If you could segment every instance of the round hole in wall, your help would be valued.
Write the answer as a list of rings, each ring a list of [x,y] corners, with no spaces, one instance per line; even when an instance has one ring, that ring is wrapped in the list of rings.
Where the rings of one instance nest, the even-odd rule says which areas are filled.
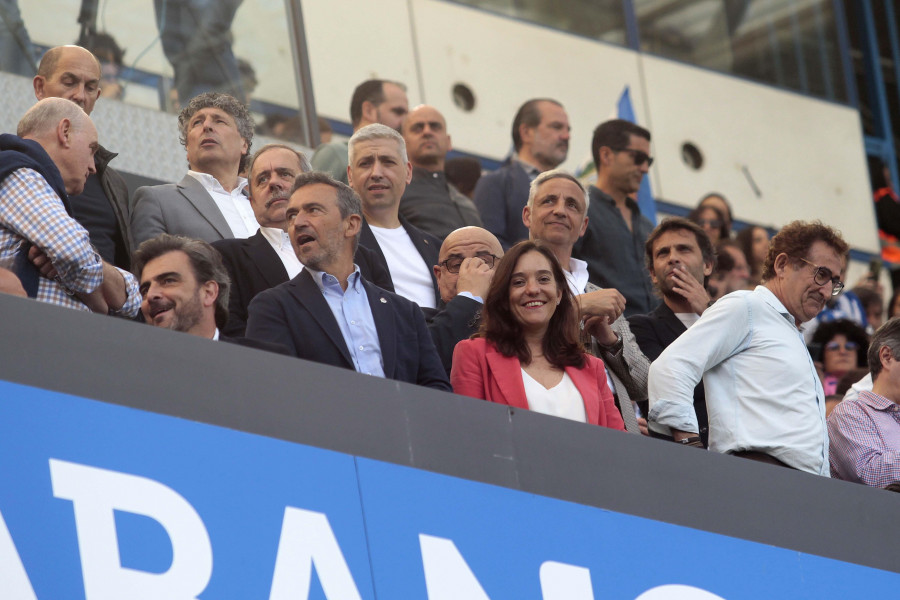
[[[701,152],[697,146],[690,142],[684,142],[681,149],[682,160],[688,167],[694,170],[700,170],[702,167],[704,162],[704,158]]]
[[[456,83],[452,89],[452,95],[454,104],[462,110],[466,112],[470,112],[474,109],[476,101],[473,93],[467,85],[460,83]]]

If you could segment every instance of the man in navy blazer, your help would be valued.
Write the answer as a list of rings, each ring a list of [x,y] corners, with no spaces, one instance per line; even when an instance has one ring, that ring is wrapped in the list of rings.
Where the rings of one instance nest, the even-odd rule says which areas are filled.
[[[294,181],[286,214],[291,242],[305,268],[292,280],[260,293],[250,304],[247,332],[249,338],[285,345],[297,357],[387,378],[450,391],[450,385],[420,311],[414,302],[365,282],[353,260],[362,224],[362,213],[359,197],[347,186],[322,173],[313,172],[297,176]]]

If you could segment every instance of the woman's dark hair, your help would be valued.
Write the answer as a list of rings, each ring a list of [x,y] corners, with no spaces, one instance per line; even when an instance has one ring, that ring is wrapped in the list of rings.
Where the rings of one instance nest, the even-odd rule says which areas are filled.
[[[888,319],[900,316],[900,313],[894,311],[894,307],[896,303],[898,296],[900,296],[900,288],[891,296],[888,306],[888,312],[887,317]]]
[[[550,320],[542,345],[544,355],[550,364],[561,369],[567,366],[582,368],[585,363],[584,350],[579,338],[579,323],[574,299],[557,258],[549,248],[541,242],[528,240],[518,243],[508,250],[497,266],[484,305],[480,331],[473,337],[483,337],[493,344],[505,356],[518,358],[523,365],[529,364],[533,358],[524,338],[521,325],[513,314],[510,305],[510,283],[519,259],[528,252],[537,252],[548,259],[557,288],[561,291],[561,300]]]
[[[835,320],[821,323],[816,329],[811,340],[812,344],[818,344],[821,349],[818,356],[812,358],[824,362],[825,347],[836,335],[843,334],[847,340],[858,344],[857,355],[857,367],[867,367],[867,352],[869,344],[868,336],[863,328],[854,321],[847,319],[837,319]]]

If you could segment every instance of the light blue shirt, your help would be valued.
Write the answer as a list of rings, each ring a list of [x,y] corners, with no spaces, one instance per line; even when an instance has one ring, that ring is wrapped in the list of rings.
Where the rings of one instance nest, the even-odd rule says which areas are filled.
[[[353,361],[355,370],[360,373],[381,377],[385,377],[379,338],[365,288],[362,284],[359,268],[354,264],[355,269],[348,279],[347,291],[343,290],[337,278],[327,273],[308,269],[314,281],[320,289],[338,324]]]
[[[707,309],[696,323],[674,341],[651,365],[648,388],[651,426],[659,425],[684,431],[697,432],[698,426],[693,404],[693,389],[703,378],[709,417],[709,448],[722,453],[751,450],[766,453],[794,468],[825,476],[829,476],[828,439],[825,417],[824,391],[802,336],[788,310],[768,288],[758,285],[754,291],[740,291],[729,294]]]

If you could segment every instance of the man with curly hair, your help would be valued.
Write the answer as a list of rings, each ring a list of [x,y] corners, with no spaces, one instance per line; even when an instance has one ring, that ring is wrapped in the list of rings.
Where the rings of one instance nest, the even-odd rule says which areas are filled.
[[[179,183],[142,187],[135,192],[131,223],[134,247],[162,233],[185,236],[211,242],[222,239],[250,237],[259,227],[246,193],[247,180],[239,175],[247,158],[253,135],[253,123],[246,106],[228,94],[209,92],[196,97],[181,111],[178,120],[181,143],[185,146],[189,168],[187,174]]]
[[[693,389],[703,378],[709,418],[709,446],[711,450],[822,475],[829,476],[828,438],[825,421],[825,395],[817,371],[798,326],[814,318],[824,307],[827,300],[842,290],[841,278],[849,248],[837,231],[819,222],[810,223],[794,221],[772,238],[763,271],[763,283],[751,291],[735,291],[708,308],[696,323],[669,345],[651,366],[649,388],[651,425],[670,430],[675,440],[691,446],[699,442],[697,420],[693,405]]]

